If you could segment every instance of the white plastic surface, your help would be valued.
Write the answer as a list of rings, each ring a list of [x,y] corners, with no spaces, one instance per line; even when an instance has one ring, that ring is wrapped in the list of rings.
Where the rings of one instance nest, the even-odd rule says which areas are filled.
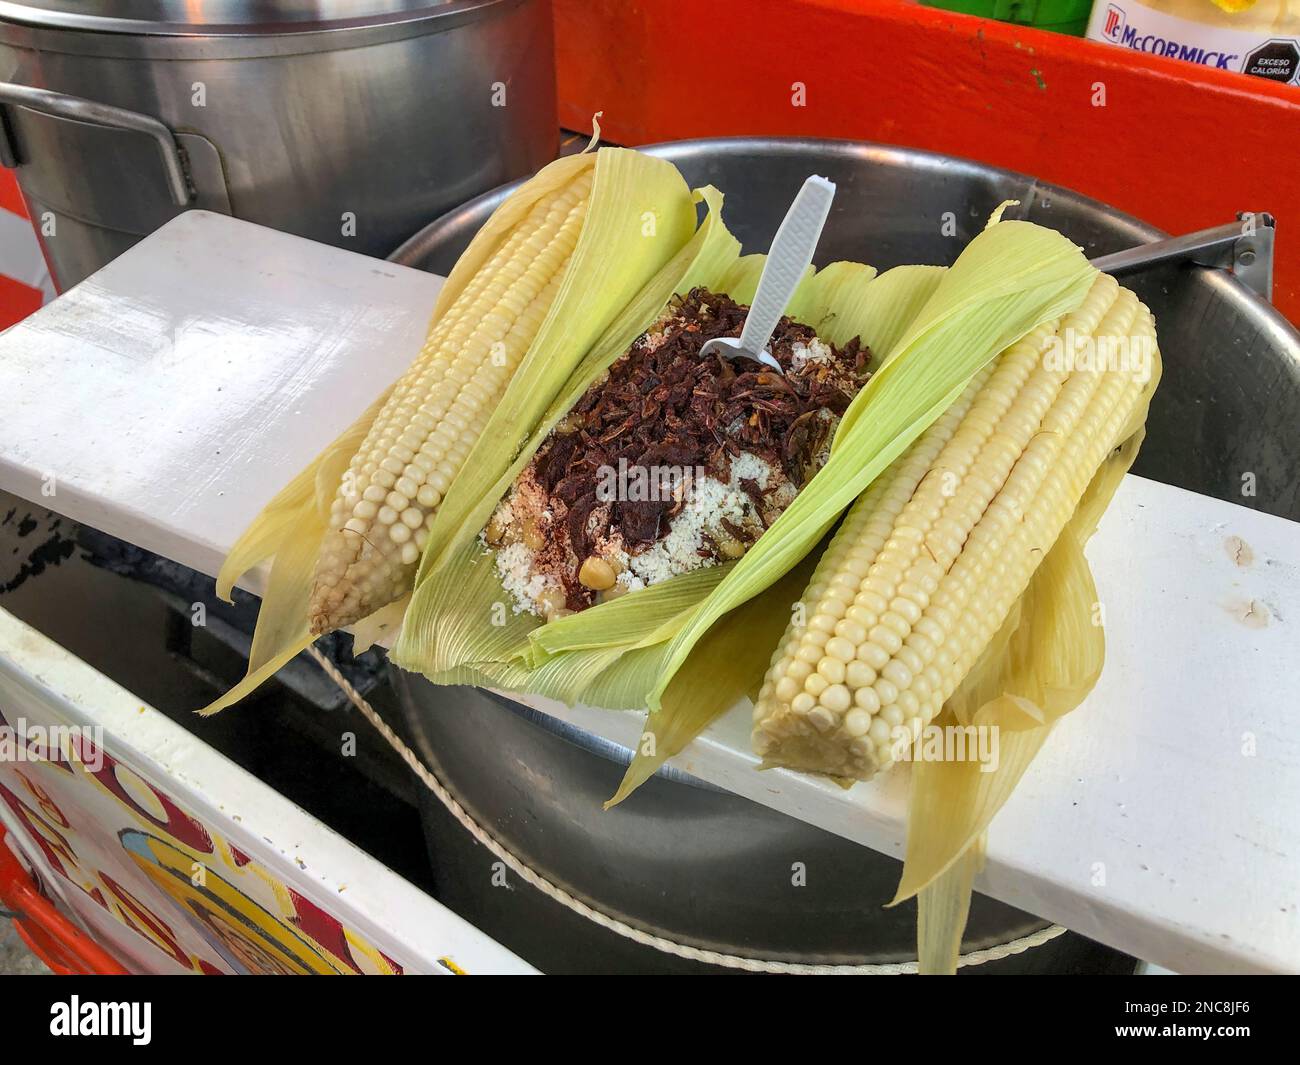
[[[1300,971],[1300,746],[1296,727],[1300,618],[1300,525],[1131,476],[1123,486],[1089,549],[1106,615],[1109,658],[1098,689],[1058,729],[993,827],[981,890],[1174,971]],[[418,350],[436,280],[215,216],[183,216],[0,340],[0,487],[31,495],[51,469],[63,475],[50,506],[209,573],[244,524],[305,461],[355,417]],[[902,853],[906,771],[849,790],[784,771],[754,772],[747,707],[737,707],[676,762],[688,772],[894,856]],[[640,734],[641,715],[529,702],[623,744]],[[266,283],[244,277],[250,258],[274,263]],[[259,389],[239,382],[255,364]]]
[[[441,278],[208,212],[191,210],[0,337],[0,485],[129,541],[147,526],[153,550],[212,573],[231,543],[265,502],[401,374],[423,342]]]

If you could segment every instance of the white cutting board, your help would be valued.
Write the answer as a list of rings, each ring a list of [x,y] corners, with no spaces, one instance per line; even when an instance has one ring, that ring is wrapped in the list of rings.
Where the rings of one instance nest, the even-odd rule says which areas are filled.
[[[1300,971],[1300,745],[1296,729],[1300,620],[1300,525],[1130,476],[1089,548],[1107,620],[1108,663],[1096,691],[1059,727],[994,825],[980,890],[1175,971]],[[0,338],[0,486],[208,573],[258,508],[398,374],[419,348],[439,279],[219,216],[190,211]],[[747,705],[726,716],[675,763],[706,780],[889,854],[902,855],[906,776],[900,772],[848,791],[792,772],[754,772]],[[640,733],[640,716],[528,701],[625,745]],[[54,498],[39,495],[49,473],[57,475]]]

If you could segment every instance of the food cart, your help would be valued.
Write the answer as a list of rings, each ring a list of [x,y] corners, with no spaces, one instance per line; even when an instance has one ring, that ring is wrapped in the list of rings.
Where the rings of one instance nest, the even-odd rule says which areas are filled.
[[[865,260],[878,269],[953,265],[996,213],[1063,234],[1152,310],[1164,366],[1139,455],[1086,547],[1106,630],[1106,663],[1079,710],[1062,717],[988,830],[954,967],[983,972],[1292,972],[1300,965],[1296,809],[1300,775],[1286,726],[1296,678],[1300,496],[1291,430],[1300,407],[1300,259],[1286,237],[1300,182],[1292,166],[1239,166],[1212,130],[1284,153],[1300,127],[1300,88],[911,3],[852,0],[632,4],[395,4],[262,28],[242,4],[190,23],[177,10],[144,27],[101,5],[0,4],[0,100],[19,189],[0,198],[33,226],[0,341],[0,482],[15,559],[0,576],[0,679],[3,896],[24,935],[57,971],[430,973],[715,971],[907,973],[934,967],[918,955],[915,902],[888,909],[906,852],[912,771],[895,770],[857,784],[761,762],[748,698],[718,716],[619,805],[603,811],[646,737],[646,715],[499,683],[449,685],[387,662],[400,630],[378,625],[376,648],[353,658],[351,636],[333,632],[296,656],[247,702],[198,718],[258,654],[252,627],[268,571],[250,565],[230,605],[213,582],[250,521],[421,356],[432,309],[464,282],[456,262],[552,155],[577,160],[591,133],[726,196],[722,217],[744,253],[767,253],[804,178],[820,174],[836,186],[813,264]],[[252,92],[286,100],[332,76],[354,86],[328,139],[296,134],[316,120],[300,108],[250,121]],[[131,194],[100,194],[90,176],[110,157]],[[407,98],[436,65],[437,118]],[[164,57],[186,96],[135,74]],[[29,254],[39,246],[59,295],[43,301]],[[745,62],[742,76],[712,59],[722,33]],[[1173,234],[1194,238],[1140,262],[1123,258]],[[438,66],[439,56],[488,56],[481,69]]]

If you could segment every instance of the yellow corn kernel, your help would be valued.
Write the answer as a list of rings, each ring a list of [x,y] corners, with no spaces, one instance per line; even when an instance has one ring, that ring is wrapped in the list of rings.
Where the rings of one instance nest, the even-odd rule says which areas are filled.
[[[890,766],[959,685],[1000,627],[1130,418],[1144,390],[1139,368],[1107,367],[1095,359],[1081,368],[1043,357],[1054,337],[1128,337],[1154,343],[1154,322],[1136,298],[1103,274],[1078,310],[1059,323],[1040,328],[1003,353],[852,507],[818,567],[803,602],[809,632],[826,623],[826,588],[841,586],[845,574],[858,584],[851,616],[833,626],[837,635],[818,650],[817,662],[846,660],[843,676],[812,673],[799,685],[788,684],[790,664],[812,657],[803,638],[772,664],[754,712],[754,745],[768,763],[863,780]],[[819,713],[792,712],[791,689],[815,700]]]

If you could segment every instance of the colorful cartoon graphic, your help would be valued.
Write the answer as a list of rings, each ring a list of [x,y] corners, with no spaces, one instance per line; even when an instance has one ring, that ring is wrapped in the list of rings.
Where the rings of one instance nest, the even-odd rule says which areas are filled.
[[[0,760],[0,801],[43,854],[47,865],[72,888],[149,941],[182,968],[204,973],[401,974],[405,967],[223,837],[170,794],[109,754],[86,731],[64,730],[58,749],[45,745],[45,732],[29,737],[0,713],[0,727],[28,756]],[[116,853],[105,847],[105,820],[116,820]]]

